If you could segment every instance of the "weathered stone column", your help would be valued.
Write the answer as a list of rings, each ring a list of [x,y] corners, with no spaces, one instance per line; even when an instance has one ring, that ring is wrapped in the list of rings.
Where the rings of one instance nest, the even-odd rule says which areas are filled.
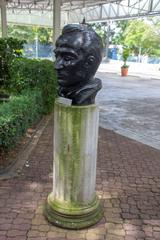
[[[97,148],[99,114],[99,112],[96,105],[78,106],[70,106],[62,104],[57,101],[55,104],[54,119],[54,161],[53,184],[53,191],[48,197],[44,213],[48,220],[54,224],[65,228],[76,229],[80,229],[94,224],[100,220],[102,216],[102,209],[98,198],[95,192],[96,170]]]

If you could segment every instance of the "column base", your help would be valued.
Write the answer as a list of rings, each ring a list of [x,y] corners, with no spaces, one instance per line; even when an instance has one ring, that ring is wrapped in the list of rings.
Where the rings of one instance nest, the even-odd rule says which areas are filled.
[[[53,200],[52,193],[48,196],[48,197],[47,201],[44,207],[44,214],[48,221],[53,224],[62,228],[73,229],[82,229],[88,227],[97,223],[103,216],[103,212],[102,207],[99,200],[97,196],[95,198],[91,203],[84,206],[76,206],[75,204],[61,203],[57,201]]]

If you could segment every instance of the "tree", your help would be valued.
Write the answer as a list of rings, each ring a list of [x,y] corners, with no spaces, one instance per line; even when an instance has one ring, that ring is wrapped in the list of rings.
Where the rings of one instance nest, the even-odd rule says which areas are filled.
[[[106,40],[107,36],[106,23],[95,23],[91,24],[92,27],[101,38],[102,39],[103,47],[106,47]]]
[[[37,37],[38,37],[40,43],[44,43],[43,44],[52,42],[53,30],[49,28],[39,27],[37,26],[33,26],[32,29],[34,36],[34,40],[36,36]]]
[[[159,27],[159,23],[156,27],[152,22],[152,24],[146,21],[142,20],[131,20],[129,24],[124,33],[124,44],[130,47],[136,55],[146,54],[147,55],[159,55],[160,42]]]
[[[16,38],[17,39],[22,40],[26,39],[28,43],[29,42],[32,42],[34,37],[33,36],[32,28],[30,28],[27,26],[22,26],[12,25],[8,25],[8,37]]]
[[[119,20],[121,21],[116,21],[115,23],[114,34],[112,40],[112,44],[121,45],[125,44],[124,43],[125,37],[124,38],[124,33],[126,29],[129,25],[129,20]]]
[[[53,33],[52,29],[43,27],[35,26],[23,26],[13,25],[9,25],[8,28],[8,36],[11,37],[16,38],[20,40],[26,39],[28,43],[32,43],[34,42],[36,37],[38,37],[40,43],[48,43],[52,42],[52,37]]]
[[[9,69],[11,68],[12,62],[15,58],[21,57],[23,52],[23,43],[24,45],[25,41],[19,40],[12,38],[0,38],[0,90],[5,89],[8,87],[10,78],[10,73]]]
[[[151,54],[151,55],[160,56],[160,17],[156,17],[158,16],[150,18],[149,17],[149,21],[151,26],[149,33],[148,31],[148,38],[151,38],[152,42],[152,49],[150,50]]]

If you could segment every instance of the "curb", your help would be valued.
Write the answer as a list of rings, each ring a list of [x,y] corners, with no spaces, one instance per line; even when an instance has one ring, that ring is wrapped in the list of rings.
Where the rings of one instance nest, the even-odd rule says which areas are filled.
[[[18,177],[20,174],[25,163],[27,164],[29,157],[36,146],[43,132],[46,127],[52,116],[52,114],[50,115],[44,116],[41,121],[40,121],[34,134],[31,139],[22,150],[18,153],[17,158],[17,159],[14,164],[9,167],[8,168],[4,173],[0,174],[0,180],[9,179],[9,178]]]

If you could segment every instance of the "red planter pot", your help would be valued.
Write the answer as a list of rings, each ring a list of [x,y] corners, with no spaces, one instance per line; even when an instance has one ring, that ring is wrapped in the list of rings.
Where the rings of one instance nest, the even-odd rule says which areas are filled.
[[[128,74],[128,68],[124,67],[121,67],[121,76],[127,76]]]

